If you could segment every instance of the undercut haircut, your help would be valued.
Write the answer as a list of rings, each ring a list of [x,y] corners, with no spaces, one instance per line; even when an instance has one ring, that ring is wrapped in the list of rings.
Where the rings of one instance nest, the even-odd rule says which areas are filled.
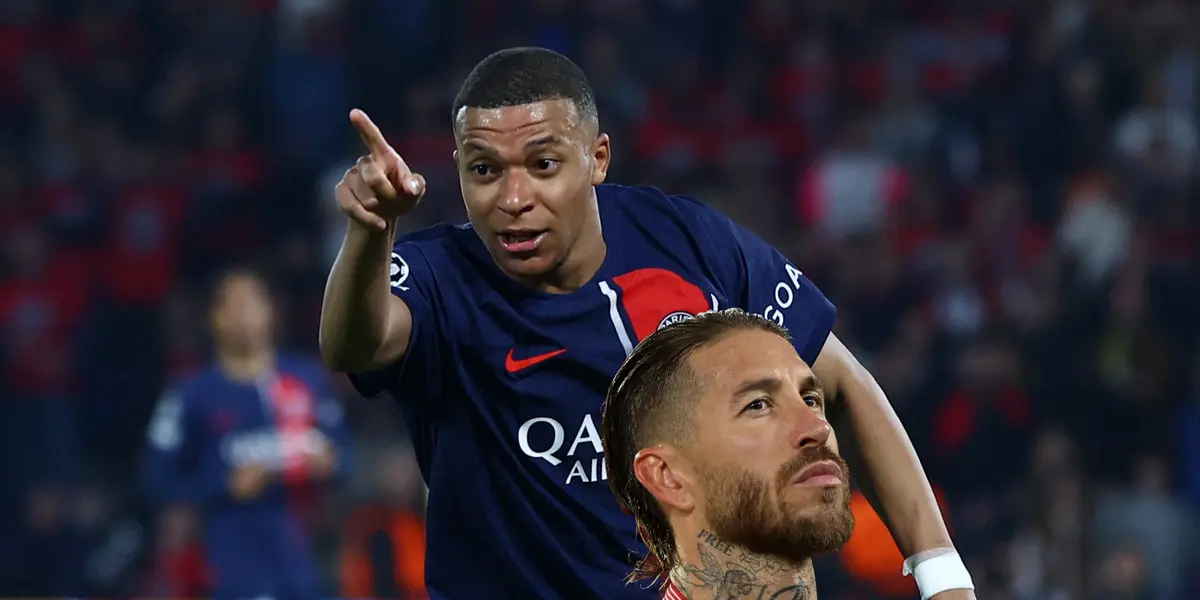
[[[709,346],[738,331],[763,331],[775,334],[790,342],[791,338],[786,329],[772,321],[736,308],[704,313],[693,318],[669,325],[645,338],[624,361],[609,387],[602,414],[602,438],[610,487],[622,508],[636,519],[639,534],[650,551],[638,563],[629,578],[630,582],[668,575],[678,562],[679,554],[670,524],[657,500],[636,478],[633,467],[636,456],[642,449],[659,444],[683,445],[690,442],[698,384],[689,363],[690,356],[699,349]]]
[[[538,47],[518,47],[496,51],[477,64],[466,78],[454,100],[451,116],[453,124],[457,120],[459,111],[464,107],[491,109],[523,105],[558,99],[570,100],[582,121],[596,121],[598,117],[595,99],[589,83],[582,69],[567,57],[555,51]]]

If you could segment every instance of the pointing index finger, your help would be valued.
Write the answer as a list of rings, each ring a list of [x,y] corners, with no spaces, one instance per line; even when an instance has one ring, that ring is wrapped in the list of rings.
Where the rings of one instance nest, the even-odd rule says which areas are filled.
[[[373,122],[363,110],[353,109],[350,113],[349,118],[371,155],[376,158],[389,158],[396,155],[395,150],[387,143],[378,127]]]

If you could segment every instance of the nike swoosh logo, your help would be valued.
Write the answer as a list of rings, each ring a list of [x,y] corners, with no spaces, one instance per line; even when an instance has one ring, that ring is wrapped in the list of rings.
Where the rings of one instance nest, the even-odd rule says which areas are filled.
[[[516,373],[537,364],[566,352],[566,349],[561,349],[545,353],[522,359],[514,359],[513,353],[514,349],[510,349],[506,357],[505,364],[506,368],[509,373]]]

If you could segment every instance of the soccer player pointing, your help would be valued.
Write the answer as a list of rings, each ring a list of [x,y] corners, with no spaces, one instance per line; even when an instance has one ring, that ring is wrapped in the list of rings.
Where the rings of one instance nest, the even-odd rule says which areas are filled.
[[[932,564],[943,582],[965,576],[919,462],[885,395],[831,331],[835,310],[816,287],[770,245],[699,202],[652,189],[604,184],[612,152],[609,137],[601,132],[592,91],[578,66],[547,49],[518,47],[488,56],[469,74],[452,106],[456,166],[470,225],[442,225],[396,239],[396,219],[423,197],[424,186],[361,111],[351,116],[369,151],[337,186],[337,199],[349,219],[348,231],[327,283],[321,326],[321,350],[328,365],[346,372],[365,396],[389,392],[398,400],[429,488],[427,584],[433,598],[651,598],[655,592],[623,584],[629,551],[641,545],[632,520],[611,499],[598,427],[600,409],[611,379],[636,344],[664,326],[718,308],[739,307],[787,327],[798,355],[823,382],[826,414],[842,436],[842,448],[906,555],[929,560],[917,573],[923,591],[939,591],[926,574]],[[938,599],[971,598],[969,591],[956,591]]]
[[[839,455],[836,437],[825,416],[825,397],[820,382],[796,352],[785,330],[769,320],[734,309],[704,314],[654,333],[638,346],[618,372],[610,388],[603,413],[603,438],[610,471],[610,484],[621,505],[636,517],[650,552],[634,573],[633,579],[668,577],[668,599],[699,600],[737,598],[792,600],[817,598],[811,559],[816,554],[839,549],[850,538],[854,523],[849,504],[849,469]]]

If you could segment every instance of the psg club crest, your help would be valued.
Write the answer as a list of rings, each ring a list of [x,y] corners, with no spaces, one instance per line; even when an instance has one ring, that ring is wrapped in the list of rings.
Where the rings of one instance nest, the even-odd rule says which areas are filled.
[[[407,291],[410,289],[403,285],[410,273],[410,269],[406,261],[397,253],[393,252],[391,255],[391,262],[389,270],[390,281],[391,287],[396,288],[402,291]]]
[[[657,328],[660,330],[670,325],[684,321],[692,318],[696,315],[687,312],[677,311],[668,315],[661,320]]]

